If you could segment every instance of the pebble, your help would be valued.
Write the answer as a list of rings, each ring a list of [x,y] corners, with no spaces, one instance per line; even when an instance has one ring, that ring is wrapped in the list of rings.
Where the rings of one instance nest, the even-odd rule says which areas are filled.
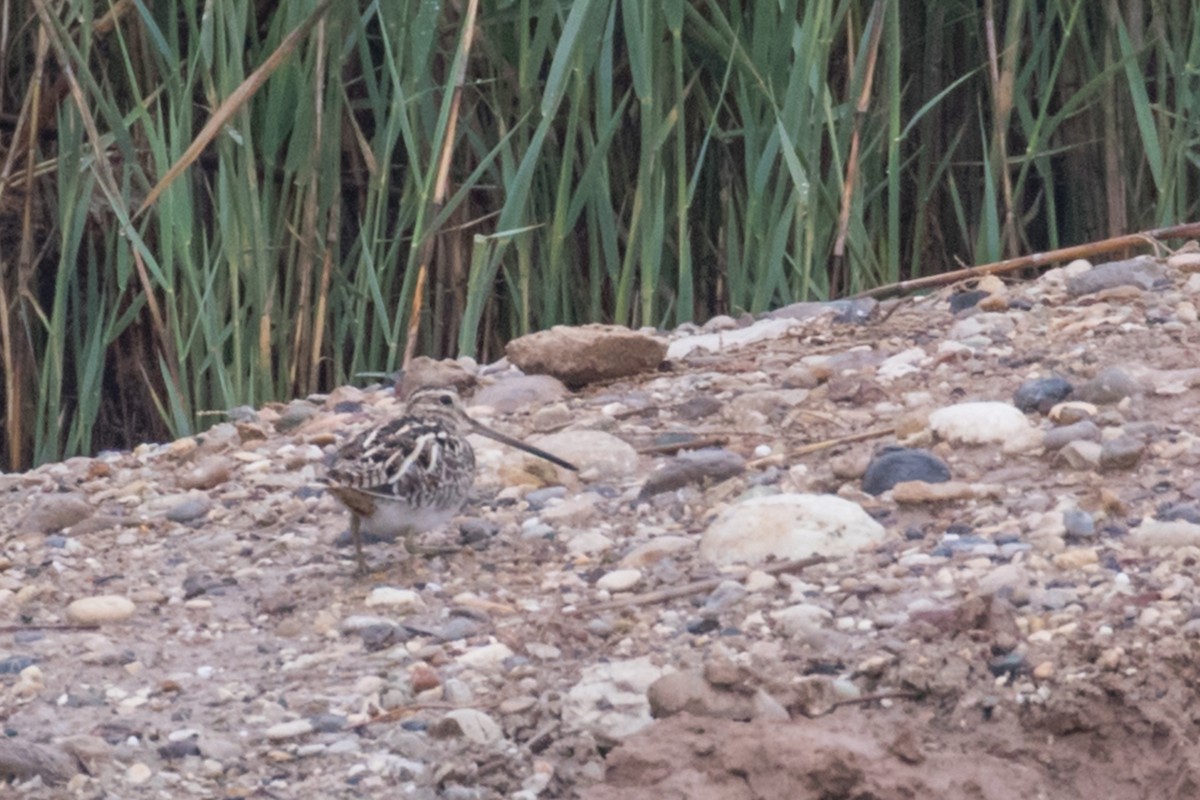
[[[579,468],[581,476],[587,475],[590,480],[602,480],[620,478],[637,472],[639,456],[631,445],[612,434],[595,430],[576,430],[551,434],[535,439],[531,443],[572,463]]]
[[[737,581],[731,580],[724,580],[706,598],[702,607],[702,613],[707,617],[711,618],[730,610],[743,600],[748,592],[747,588]]]
[[[480,745],[491,745],[503,739],[503,732],[499,724],[486,713],[477,709],[461,708],[447,712],[431,731],[436,736],[461,736]]]
[[[13,674],[19,674],[28,667],[36,664],[36,658],[29,655],[13,655],[0,659],[0,675]]]
[[[166,518],[172,522],[183,523],[191,522],[207,516],[213,506],[212,500],[206,495],[201,495],[183,500],[172,506],[166,513]]]
[[[1097,442],[1084,440],[1074,440],[1061,447],[1058,451],[1057,460],[1071,468],[1078,470],[1099,468],[1103,449],[1101,444]]]
[[[216,457],[208,457],[181,473],[178,478],[178,482],[181,488],[191,490],[207,490],[212,489],[228,481],[232,475],[229,463],[224,458]]]
[[[1063,522],[1065,530],[1065,535],[1068,540],[1085,540],[1094,537],[1096,532],[1095,523],[1091,515],[1078,509],[1071,509],[1063,512]]]
[[[872,459],[863,476],[862,483],[863,491],[876,496],[891,489],[900,482],[913,481],[922,481],[928,483],[938,483],[950,480],[951,474],[949,467],[940,458],[925,450],[905,448],[885,448]]]
[[[1200,525],[1182,520],[1164,521],[1151,519],[1145,521],[1131,532],[1130,539],[1132,543],[1149,547],[1171,547],[1176,548],[1200,546]]]
[[[505,661],[513,656],[513,651],[506,645],[502,643],[493,643],[472,649],[458,656],[456,660],[460,665],[484,672],[496,671]]]
[[[1101,438],[1101,430],[1092,420],[1083,420],[1072,424],[1056,427],[1044,432],[1042,443],[1044,448],[1051,451],[1057,450],[1074,441],[1082,441],[1099,442]]]
[[[128,767],[125,774],[125,778],[128,783],[135,785],[141,785],[149,781],[153,774],[151,768],[146,764],[139,762],[135,762]]]
[[[747,575],[745,579],[745,587],[748,592],[752,593],[756,593],[768,591],[774,588],[778,585],[779,581],[775,576],[760,570],[752,570]]]
[[[804,558],[818,553],[832,557],[852,554],[862,547],[882,540],[887,532],[856,503],[831,495],[783,494],[751,499],[730,506],[713,521],[701,537],[700,556],[713,563],[728,564],[740,562],[756,564],[772,556],[783,559]]]
[[[712,415],[721,410],[722,405],[720,401],[708,394],[697,394],[674,407],[674,413],[680,420],[689,421],[695,421]]]
[[[705,481],[719,482],[736,476],[745,471],[746,460],[736,453],[722,448],[705,448],[698,450],[682,453],[659,467],[647,477],[639,493],[639,500],[644,500],[655,495]]]
[[[419,611],[425,608],[425,604],[419,593],[413,590],[384,586],[380,586],[372,589],[363,603],[368,607],[386,606],[399,613],[409,613]]]
[[[780,631],[788,637],[804,641],[812,641],[832,619],[832,613],[821,607],[806,603],[800,603],[775,611],[772,616]]]
[[[964,403],[937,409],[929,415],[929,425],[932,432],[942,439],[952,443],[975,445],[987,444],[1000,445],[1004,452],[1011,453],[1027,451],[1040,446],[1041,436],[1037,429],[1031,425],[1025,415],[1014,406],[1005,403],[984,401]]]
[[[1115,404],[1126,398],[1139,394],[1143,391],[1141,385],[1124,370],[1116,367],[1110,367],[1100,371],[1094,378],[1077,387],[1075,397],[1080,400],[1098,405]]]
[[[117,595],[101,595],[77,599],[67,607],[66,612],[69,619],[78,624],[94,624],[123,621],[133,616],[136,611],[136,606],[132,601],[125,597]]]
[[[641,582],[643,576],[640,569],[627,568],[610,571],[596,581],[596,588],[613,593],[630,591]]]
[[[1099,465],[1102,470],[1112,471],[1119,470],[1128,470],[1137,466],[1146,449],[1146,445],[1140,440],[1130,436],[1120,436],[1103,443],[1099,458]]]
[[[54,492],[35,494],[28,510],[18,525],[21,529],[46,533],[52,533],[75,525],[92,516],[95,512],[93,505],[80,494],[71,493]]]
[[[1070,382],[1060,377],[1054,376],[1034,379],[1022,384],[1014,394],[1013,403],[1019,410],[1026,413],[1037,411],[1046,415],[1055,405],[1064,400],[1073,392],[1074,388]]]
[[[630,736],[651,724],[650,704],[647,693],[651,685],[667,672],[646,657],[597,663],[583,667],[580,678],[567,692],[563,699],[561,714],[563,723],[570,729],[587,731],[601,742],[614,743]]]
[[[1100,264],[1087,271],[1068,278],[1066,282],[1066,289],[1070,295],[1078,297],[1121,286],[1132,286],[1142,290],[1149,290],[1166,277],[1166,270],[1151,257],[1139,256],[1131,259]]]
[[[294,720],[278,723],[267,728],[264,732],[264,736],[271,741],[281,741],[306,736],[314,731],[314,727],[310,719],[302,718]]]
[[[1097,551],[1093,548],[1075,548],[1054,555],[1053,562],[1058,568],[1066,570],[1077,569],[1099,563],[1099,558]]]
[[[510,414],[523,410],[547,406],[568,396],[569,392],[566,386],[558,379],[549,375],[507,375],[480,389],[471,399],[471,404],[486,406],[501,414]]]

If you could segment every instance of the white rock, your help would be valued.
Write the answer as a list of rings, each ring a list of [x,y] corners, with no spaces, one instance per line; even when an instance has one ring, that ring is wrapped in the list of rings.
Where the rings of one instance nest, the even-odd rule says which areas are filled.
[[[444,718],[455,722],[465,738],[480,744],[489,745],[500,741],[504,737],[500,725],[487,714],[476,709],[466,708],[452,710],[445,714]]]
[[[314,729],[312,723],[307,719],[302,718],[294,720],[278,723],[267,728],[264,734],[267,739],[273,741],[278,741],[300,737],[311,733]]]
[[[592,555],[604,552],[612,548],[614,544],[610,538],[597,531],[585,531],[570,538],[566,544],[566,550],[568,554],[573,556],[586,555]]]
[[[629,591],[641,581],[642,577],[641,571],[637,569],[617,569],[606,574],[597,580],[596,587],[613,593],[618,592]]]
[[[639,731],[652,723],[649,703],[646,693],[651,684],[668,671],[655,665],[648,658],[643,657],[630,660],[596,664],[583,669],[581,679],[567,692],[562,705],[562,718],[569,730],[585,730],[605,742],[614,743]]]
[[[1200,525],[1181,520],[1167,521],[1161,521],[1154,519],[1148,519],[1131,532],[1129,539],[1131,543],[1148,547],[1152,546],[1179,547],[1200,545]]]
[[[767,591],[776,587],[779,581],[775,576],[761,570],[752,570],[746,577],[744,582],[746,590],[752,593]]]
[[[636,450],[624,440],[605,432],[593,430],[574,430],[555,433],[532,440],[536,446],[570,462],[579,468],[581,474],[590,473],[593,479],[620,479],[636,473],[639,459]]]
[[[1008,453],[1022,452],[1039,447],[1041,437],[1037,428],[1033,426],[1021,411],[1008,403],[984,401],[964,403],[941,408],[932,412],[929,417],[929,427],[939,437],[952,443],[975,444],[999,444]]]
[[[729,564],[737,562],[756,563],[773,556],[783,559],[803,558],[817,554],[839,556],[852,554],[862,547],[882,540],[887,532],[857,504],[834,495],[783,494],[752,499],[730,506],[716,518],[702,536],[699,554],[708,561],[719,564]]]
[[[832,618],[832,613],[822,607],[807,603],[799,603],[774,612],[771,616],[783,634],[789,637],[804,640],[808,640],[819,634],[821,630]]]
[[[783,318],[779,319],[762,319],[742,329],[682,337],[670,343],[665,357],[669,360],[682,358],[697,350],[717,352],[760,341],[781,337],[794,327],[800,324],[799,320]]]
[[[389,606],[400,612],[418,611],[425,608],[425,604],[417,591],[386,586],[374,587],[365,600],[365,605],[369,607],[380,606]]]
[[[459,664],[481,671],[488,671],[497,669],[502,665],[503,661],[513,656],[512,650],[502,643],[494,643],[478,647],[464,653],[456,658]]]
[[[132,601],[125,597],[117,595],[103,595],[77,599],[66,608],[66,615],[74,622],[80,624],[93,624],[122,621],[131,617],[136,611],[136,606]]]
[[[563,525],[580,526],[596,514],[595,507],[602,498],[599,494],[592,492],[584,492],[566,498],[548,506],[541,511],[539,515],[544,522],[554,526]]]
[[[152,772],[149,766],[140,762],[136,762],[127,768],[125,778],[130,784],[139,785],[146,783],[152,776]]]
[[[919,347],[913,347],[891,356],[881,363],[876,374],[878,379],[884,383],[889,383],[900,377],[920,371],[922,366],[929,362],[929,357],[925,350]]]
[[[1010,590],[1027,585],[1029,581],[1028,573],[1023,565],[1015,563],[997,565],[979,579],[977,590],[981,596],[992,596],[1003,590]]]

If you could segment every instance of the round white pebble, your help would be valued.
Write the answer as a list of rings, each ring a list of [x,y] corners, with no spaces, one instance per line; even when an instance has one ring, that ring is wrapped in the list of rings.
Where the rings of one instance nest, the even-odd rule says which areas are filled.
[[[66,610],[66,614],[73,622],[81,624],[93,624],[122,621],[132,616],[136,611],[136,606],[132,601],[125,597],[117,595],[103,595],[83,598],[71,603]]]
[[[642,578],[641,570],[629,568],[615,570],[604,575],[597,580],[596,585],[598,589],[616,593],[630,590],[640,582]]]
[[[387,606],[395,608],[399,611],[411,611],[423,609],[425,605],[419,594],[412,590],[385,586],[381,586],[373,589],[365,600],[365,605],[369,607],[380,606]]]
[[[136,785],[144,784],[151,778],[152,774],[150,767],[143,763],[139,762],[130,765],[126,772],[126,780],[130,783]]]

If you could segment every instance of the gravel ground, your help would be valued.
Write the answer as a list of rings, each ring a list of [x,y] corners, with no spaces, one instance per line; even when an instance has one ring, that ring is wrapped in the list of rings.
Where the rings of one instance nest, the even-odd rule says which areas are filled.
[[[401,408],[391,387],[351,388],[266,409],[243,409],[199,436],[0,476],[0,720],[0,770],[8,796],[27,798],[879,798],[1193,798],[1200,795],[1196,561],[1200,560],[1200,441],[1195,434],[1198,278],[1181,259],[1091,269],[1080,263],[1019,285],[984,279],[973,296],[950,292],[881,304],[864,324],[842,323],[801,304],[759,321],[722,318],[670,333],[663,368],[568,389],[546,378],[526,382],[510,364],[453,368],[481,386],[473,414],[579,464],[575,475],[480,438],[476,495],[451,528],[422,537],[430,556],[406,563],[400,544],[370,544],[371,576],[355,578],[345,512],[320,484],[327,459],[345,437]]]

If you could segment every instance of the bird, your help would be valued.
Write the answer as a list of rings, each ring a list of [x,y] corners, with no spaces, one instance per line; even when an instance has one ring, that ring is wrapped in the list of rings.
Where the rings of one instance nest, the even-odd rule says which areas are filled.
[[[355,547],[358,575],[368,572],[363,551],[363,532],[386,537],[404,536],[407,552],[414,555],[416,535],[446,525],[463,507],[474,482],[476,470],[475,453],[466,435],[474,432],[526,452],[571,471],[578,468],[566,460],[498,432],[469,417],[455,388],[433,385],[415,390],[408,398],[402,415],[382,422],[362,432],[340,447],[325,476],[328,489],[351,513],[350,533]]]

